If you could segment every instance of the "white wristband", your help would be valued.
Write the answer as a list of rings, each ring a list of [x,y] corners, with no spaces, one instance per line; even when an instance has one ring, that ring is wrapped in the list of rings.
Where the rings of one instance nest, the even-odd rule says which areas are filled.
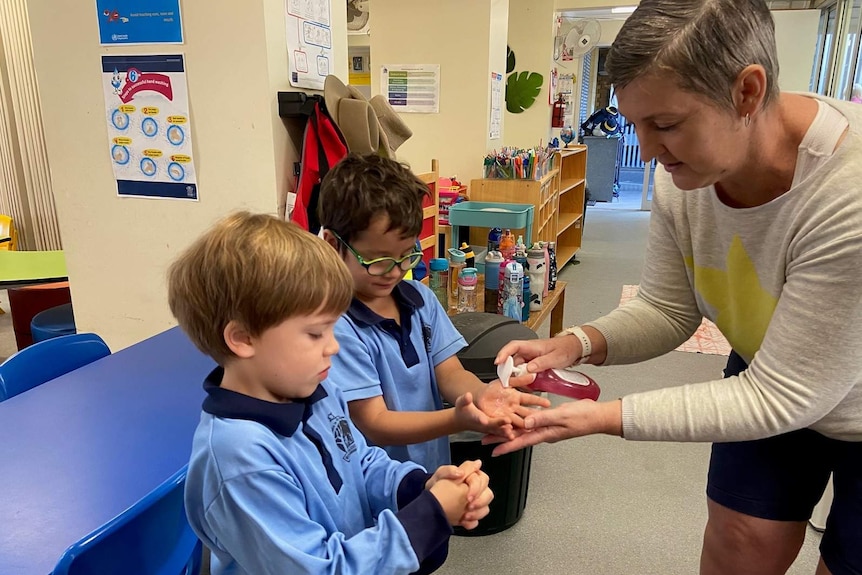
[[[581,356],[571,365],[579,365],[587,361],[591,355],[592,349],[591,341],[582,328],[576,326],[574,327],[568,328],[557,334],[557,336],[574,335],[580,342],[582,347]]]

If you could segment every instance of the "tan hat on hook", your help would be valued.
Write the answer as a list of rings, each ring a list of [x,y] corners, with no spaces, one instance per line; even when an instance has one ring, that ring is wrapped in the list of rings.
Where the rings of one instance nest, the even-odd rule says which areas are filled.
[[[377,117],[382,132],[387,137],[392,150],[395,151],[408,139],[413,135],[412,131],[393,108],[384,96],[378,94],[371,98],[370,103]]]
[[[377,153],[380,145],[379,126],[376,116],[367,99],[354,87],[345,85],[335,76],[326,76],[324,87],[324,99],[328,113],[344,137],[349,151],[362,154]]]
[[[328,113],[344,137],[349,151],[362,154],[376,153],[384,157],[394,158],[396,149],[413,134],[382,96],[376,96],[369,102],[361,92],[353,86],[346,85],[336,76],[331,75],[326,77],[324,87],[324,99]]]

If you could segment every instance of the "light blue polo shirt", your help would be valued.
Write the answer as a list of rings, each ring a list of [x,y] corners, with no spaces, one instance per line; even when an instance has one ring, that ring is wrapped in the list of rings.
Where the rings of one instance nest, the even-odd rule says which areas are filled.
[[[335,335],[340,347],[339,353],[333,356],[328,381],[341,388],[348,402],[382,395],[389,411],[434,411],[443,407],[434,371],[434,367],[451,357],[467,345],[430,289],[417,281],[405,280],[398,283],[392,293],[400,311],[400,327],[394,320],[381,317],[358,300],[354,298],[347,313],[340,318],[335,327]],[[382,446],[394,460],[418,462],[430,472],[450,461],[448,437],[444,436],[421,444]]]

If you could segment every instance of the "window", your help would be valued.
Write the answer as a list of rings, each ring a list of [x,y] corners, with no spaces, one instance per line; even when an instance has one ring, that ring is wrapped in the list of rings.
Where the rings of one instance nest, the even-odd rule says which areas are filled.
[[[829,87],[830,73],[834,56],[834,48],[838,13],[837,4],[824,9],[821,15],[820,28],[818,32],[818,43],[815,55],[815,66],[812,77],[811,91],[827,96]]]
[[[588,52],[583,57],[583,65],[581,77],[581,87],[579,113],[578,127],[585,121],[592,111],[589,107],[590,84],[591,74],[592,52]],[[575,131],[577,134],[577,127]]]
[[[860,26],[862,26],[862,0],[855,0],[849,12],[848,24],[841,51],[840,67],[837,71],[837,87],[834,93],[836,98],[849,99],[854,78],[854,72],[858,75],[858,65],[857,61],[859,50]]]
[[[862,0],[839,0],[822,9],[813,69],[809,89],[813,92],[842,99],[849,99],[854,83],[858,83],[862,72],[860,68],[860,33],[862,33]]]

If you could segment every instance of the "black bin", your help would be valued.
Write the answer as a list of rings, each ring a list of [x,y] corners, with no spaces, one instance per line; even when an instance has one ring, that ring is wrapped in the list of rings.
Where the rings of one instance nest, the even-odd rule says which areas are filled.
[[[526,504],[531,463],[532,447],[498,457],[491,456],[494,446],[482,446],[480,434],[472,431],[450,435],[450,450],[452,463],[458,465],[466,460],[481,459],[482,469],[489,475],[489,486],[495,495],[488,515],[480,521],[478,527],[469,531],[459,527],[454,528],[457,535],[482,536],[500,532],[514,525],[521,518]],[[457,355],[465,368],[486,383],[497,378],[494,360],[500,349],[511,340],[537,339],[537,335],[533,331],[514,320],[497,314],[470,312],[452,316],[453,324],[469,345]]]

